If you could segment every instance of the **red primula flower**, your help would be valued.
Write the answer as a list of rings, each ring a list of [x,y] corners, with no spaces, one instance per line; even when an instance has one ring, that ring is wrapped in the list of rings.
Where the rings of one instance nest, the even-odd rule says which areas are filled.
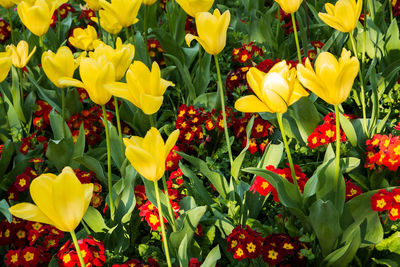
[[[392,197],[390,193],[385,189],[381,189],[375,194],[371,197],[371,209],[375,211],[380,211],[389,210],[392,206]]]

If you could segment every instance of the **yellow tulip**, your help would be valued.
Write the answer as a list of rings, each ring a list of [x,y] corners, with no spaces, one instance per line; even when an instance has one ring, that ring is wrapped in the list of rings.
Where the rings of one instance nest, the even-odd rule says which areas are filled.
[[[175,144],[179,136],[179,131],[178,129],[172,132],[165,143],[159,132],[156,128],[152,127],[146,134],[144,138],[136,136],[132,136],[131,138],[124,138],[124,143],[126,147],[125,154],[128,159],[137,172],[149,181],[158,181],[164,175],[165,169],[165,161],[170,151]]]
[[[339,31],[344,32],[352,32],[355,28],[360,16],[362,8],[362,0],[354,1],[356,0],[339,0],[335,5],[335,6],[330,3],[325,3],[325,9],[327,13],[318,13],[319,18],[325,23]]]
[[[313,69],[309,60],[307,59],[304,66],[299,64],[297,67],[298,78],[303,85],[328,103],[334,105],[340,104],[346,100],[349,94],[359,70],[359,62],[356,57],[352,57],[350,52],[343,48],[341,56],[338,61],[330,52],[322,52],[317,58],[315,62],[315,72]]]
[[[30,194],[33,201],[36,205],[25,202],[17,204],[9,208],[10,213],[15,216],[26,220],[49,224],[54,226],[62,231],[69,232],[73,231],[79,224],[89,205],[93,194],[93,184],[82,184],[76,176],[73,170],[69,167],[65,167],[59,176],[49,173],[43,174],[33,180],[30,186]]]
[[[42,61],[42,67],[46,75],[53,84],[60,88],[65,88],[66,86],[60,82],[66,79],[72,79],[74,72],[78,65],[76,63],[73,55],[71,51],[68,47],[64,46],[58,49],[56,54],[50,50],[42,54],[41,63]]]
[[[142,0],[144,5],[152,5],[158,0]]]
[[[94,27],[88,25],[86,29],[79,28],[75,28],[73,32],[73,35],[68,39],[71,44],[71,45],[82,50],[92,50],[94,49],[93,45],[93,41],[97,39],[97,33]]]
[[[32,1],[23,1],[18,4],[17,8],[18,14],[23,24],[34,34],[38,36],[42,36],[47,32],[49,27],[51,23],[51,19],[54,12],[59,6],[68,0],[34,0]]]
[[[140,7],[143,0],[111,0],[111,3],[104,0],[99,0],[101,7],[107,12],[113,15],[123,27],[128,27],[137,22],[138,21],[137,16]],[[101,16],[100,18],[101,22],[100,22],[103,27],[103,22]]]
[[[29,50],[29,46],[27,42],[23,40],[18,43],[16,47],[13,45],[8,45],[6,48],[7,51],[11,51],[12,55],[12,64],[16,67],[21,68],[25,67],[28,62],[36,50],[36,45],[33,49],[29,55],[28,54]]]
[[[0,6],[2,6],[2,7],[7,9],[12,7],[16,4],[12,1],[8,0],[0,0]]]
[[[153,114],[159,110],[163,102],[163,95],[168,86],[175,86],[172,82],[162,79],[160,69],[157,63],[153,62],[151,72],[145,64],[139,61],[135,61],[129,68],[126,74],[127,83],[113,83],[106,86],[106,89],[113,95],[126,99],[142,110],[147,115]]]
[[[280,6],[282,10],[289,14],[295,13],[299,8],[302,2],[302,0],[275,0]]]
[[[86,3],[88,7],[94,11],[99,11],[101,7],[99,3],[99,0],[85,0]]]
[[[102,28],[109,33],[115,35],[119,33],[122,29],[122,26],[113,12],[106,10],[101,10],[99,11],[99,15],[101,23],[101,28]],[[96,17],[92,17],[91,20],[97,23],[99,22],[98,18]]]
[[[212,6],[214,2],[214,0],[176,0],[176,1],[187,14],[192,17],[195,17],[197,13],[202,12],[208,12]]]
[[[8,51],[4,52],[0,52],[0,82],[4,81],[6,77],[7,77],[12,65],[11,51]]]
[[[296,70],[288,65],[285,61],[281,61],[273,66],[269,72],[265,73],[253,67],[247,72],[247,80],[252,90],[254,91],[255,95],[251,95],[243,97],[237,100],[235,104],[236,109],[243,112],[260,112],[285,113],[288,107],[304,96],[309,95],[300,84],[296,76]]]
[[[226,44],[226,39],[227,31],[230,21],[230,14],[229,10],[226,11],[221,15],[218,9],[215,9],[214,13],[204,12],[197,13],[195,17],[197,31],[200,36],[194,36],[191,34],[187,34],[185,37],[188,47],[194,38],[196,39],[205,50],[208,54],[216,55],[220,53],[224,48]]]
[[[98,41],[94,42],[95,49],[94,52],[90,52],[89,55],[92,58],[97,59],[98,57],[105,56],[109,62],[113,63],[115,70],[115,80],[118,81],[122,79],[133,60],[135,52],[135,47],[131,44],[123,44],[120,38],[118,36],[116,43],[116,48],[114,49],[110,46],[103,43],[104,42]]]

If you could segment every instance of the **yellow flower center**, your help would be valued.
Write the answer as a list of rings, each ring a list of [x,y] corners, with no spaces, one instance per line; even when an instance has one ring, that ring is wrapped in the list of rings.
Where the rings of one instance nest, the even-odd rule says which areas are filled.
[[[289,243],[285,243],[283,246],[284,250],[285,249],[291,250],[294,249],[293,245]]]
[[[277,252],[273,250],[269,250],[268,253],[268,258],[273,259],[271,260],[276,260],[278,255],[278,252]]]
[[[240,248],[239,247],[236,251],[236,254],[238,257],[242,257],[240,256],[244,255],[244,253],[242,249]]]
[[[269,183],[266,181],[265,181],[263,182],[262,182],[261,186],[264,190],[265,189],[269,186]]]
[[[377,207],[382,208],[386,206],[386,201],[383,199],[379,199],[381,200],[377,200]]]
[[[34,254],[30,252],[27,252],[24,256],[25,261],[28,261],[26,262],[33,260],[34,258]]]
[[[231,244],[231,248],[233,248],[237,246],[237,241],[236,240],[232,240]]]
[[[253,242],[249,242],[251,243],[248,243],[246,249],[247,247],[248,252],[252,253],[255,252],[256,248],[256,247]]]
[[[156,225],[159,221],[159,220],[156,215],[151,214],[149,220],[152,225]]]

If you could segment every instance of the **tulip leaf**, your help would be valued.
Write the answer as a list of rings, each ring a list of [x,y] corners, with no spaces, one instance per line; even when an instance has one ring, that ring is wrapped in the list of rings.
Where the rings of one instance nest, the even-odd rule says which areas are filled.
[[[151,68],[151,64],[147,48],[144,42],[144,40],[140,32],[141,31],[137,31],[135,39],[135,55],[134,60],[138,60],[144,63],[147,67]]]
[[[22,94],[20,90],[23,90],[20,88],[22,85],[22,81],[19,80],[19,76],[20,78],[22,70],[17,68],[13,66],[11,69],[12,83],[11,89],[12,101],[15,110],[17,114],[20,121],[25,122],[26,122],[26,120],[23,112],[23,108],[21,105],[22,101],[21,98]]]
[[[9,167],[13,156],[15,152],[15,150],[14,143],[10,140],[8,140],[4,145],[1,153],[0,162],[0,177],[3,177]]]
[[[307,97],[303,97],[293,104],[289,110],[289,113],[295,118],[296,124],[303,141],[306,142],[308,137],[314,130],[318,125],[321,119],[317,110],[313,102]]]
[[[60,140],[64,138],[73,140],[72,139],[72,135],[68,126],[60,114],[56,113],[54,109],[50,112],[49,118],[50,120],[50,124],[53,132],[54,138],[54,140]]]
[[[92,157],[87,155],[82,155],[84,156],[74,157],[73,160],[74,160],[85,166],[87,168],[92,171],[96,174],[96,178],[102,183],[102,185],[108,188],[107,179],[105,176],[102,166],[98,160]]]
[[[180,63],[185,64],[185,58],[184,54],[182,50],[179,46],[178,44],[170,34],[164,30],[160,29],[154,29],[153,32],[158,38],[159,41],[165,52],[166,53],[176,58]]]
[[[116,128],[107,119],[107,124],[109,129],[110,135],[110,140],[111,156],[114,162],[118,169],[120,169],[124,160],[124,154],[125,150],[121,148],[124,147],[123,144],[121,144],[119,136]]]
[[[60,140],[49,140],[48,145],[47,151],[46,152],[46,156],[51,163],[53,163],[59,172],[66,166],[69,166],[71,162],[73,155],[73,151],[74,145],[72,139],[64,139]]]
[[[264,168],[269,165],[271,165],[275,167],[276,168],[279,164],[281,161],[283,154],[284,149],[284,145],[282,142],[278,144],[275,144],[269,143],[265,151],[264,152],[262,159],[259,163],[259,168]]]
[[[221,257],[219,246],[220,245],[217,245],[209,252],[206,258],[201,266],[202,267],[215,267],[217,262]]]
[[[224,200],[227,196],[229,192],[229,187],[227,182],[225,178],[220,173],[213,171],[212,171],[208,168],[207,163],[202,160],[192,156],[190,156],[186,154],[181,152],[177,152],[178,154],[191,163],[194,167],[198,168],[201,173],[211,182],[221,196]]]
[[[110,230],[108,226],[105,224],[104,219],[100,212],[98,210],[91,206],[89,206],[83,218],[83,219],[85,222],[94,232],[99,233],[104,232]]]
[[[246,144],[245,146],[239,155],[235,158],[233,163],[231,167],[231,173],[232,177],[236,180],[238,180],[240,169],[242,165],[243,161],[249,146],[250,134],[253,126],[254,120],[254,116],[252,116],[246,127]]]
[[[5,217],[10,224],[12,221],[12,216],[10,212],[9,211],[9,206],[6,200],[4,199],[3,198],[0,202],[0,211]]]
[[[83,124],[81,124],[80,127],[79,133],[74,146],[73,158],[83,156],[83,155],[85,148],[86,143],[85,142],[85,134]]]
[[[197,69],[195,78],[194,83],[197,95],[200,95],[206,92],[211,79],[210,70],[212,56],[206,53],[203,53],[201,60],[202,61],[197,64]]]
[[[349,141],[353,147],[357,147],[357,136],[354,127],[349,119],[345,117],[342,113],[339,113],[339,115],[340,125]]]
[[[188,242],[188,240],[186,233],[185,235],[179,246],[178,251],[178,259],[181,267],[182,266],[188,266],[188,262],[189,263],[187,252]]]

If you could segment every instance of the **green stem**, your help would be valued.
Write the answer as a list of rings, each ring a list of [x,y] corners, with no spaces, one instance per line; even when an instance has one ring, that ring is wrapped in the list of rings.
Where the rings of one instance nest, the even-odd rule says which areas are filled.
[[[11,129],[10,126],[8,117],[6,108],[5,103],[5,96],[3,93],[2,96],[0,98],[0,103],[3,110],[2,111],[5,115],[5,120],[7,129],[9,132],[9,134],[13,136],[13,141],[14,139],[14,134],[13,134]],[[1,94],[1,90],[0,92]],[[16,138],[15,140],[17,140]]]
[[[166,256],[167,263],[168,267],[172,267],[169,253],[168,242],[166,235],[166,233],[163,218],[162,209],[161,205],[159,192],[158,183],[157,181],[154,181],[155,192],[157,201],[157,206],[159,213],[159,218],[161,226],[162,235],[164,248]]]
[[[361,96],[360,94],[362,108],[363,118],[363,128],[365,133],[367,137],[369,136],[367,128],[366,112],[365,95],[364,84],[363,77],[361,71],[362,71],[360,67],[360,70],[358,74],[359,76],[360,82]],[[349,35],[351,42],[354,54],[358,59],[358,55],[356,47],[354,38],[352,32],[349,32]]]
[[[368,4],[370,12],[371,19],[374,21],[375,14],[375,10],[373,4],[371,0],[368,0]]]
[[[114,103],[116,116],[118,132],[120,141],[122,155],[124,155],[124,148],[123,141],[122,130],[121,126],[119,110],[117,97],[114,96]]]
[[[23,78],[22,69],[18,68],[17,67],[17,71],[19,82],[19,86],[21,102],[21,106],[23,109],[24,103],[24,93]]]
[[[13,29],[14,31],[12,19],[11,8],[8,8],[9,23],[11,30],[11,44],[14,44],[14,40]]]
[[[280,23],[281,25],[280,20],[281,17],[280,12],[280,7],[278,4],[278,20],[276,30],[275,40],[278,40],[279,33],[280,27]]]
[[[126,27],[124,29],[127,42],[129,42],[129,38],[130,40],[129,36],[130,37],[129,29],[130,28]]]
[[[169,214],[172,220],[171,226],[172,226],[174,232],[176,231],[175,222],[175,217],[174,215],[172,206],[170,202],[169,201],[170,200],[169,196],[168,187],[166,181],[165,175],[163,175],[162,180],[163,185],[165,193],[166,196],[168,200],[168,208]]]
[[[339,178],[340,166],[340,129],[339,112],[338,105],[334,105],[335,111],[336,129],[336,161],[335,178],[334,182],[335,186],[334,189],[336,192],[338,183]]]
[[[146,5],[144,5],[144,40],[146,48],[147,50],[148,38],[147,36],[148,32],[148,6]]]
[[[86,266],[85,262],[84,262],[80,248],[77,240],[76,235],[73,229],[72,231],[70,231],[71,236],[77,253],[80,263],[81,266]]]
[[[155,127],[154,119],[152,114],[149,114],[148,116],[150,125],[151,127]]]
[[[390,16],[390,21],[394,20],[393,19],[393,15],[392,4],[392,0],[388,0],[389,4]]]
[[[65,92],[66,88],[61,88],[61,94],[62,110],[62,118],[64,122],[65,120]]]
[[[301,64],[302,63],[301,56],[300,48],[299,43],[297,32],[297,30],[295,18],[295,13],[291,13],[291,17],[292,21],[294,34],[295,38],[296,45],[298,58],[299,64]]]
[[[301,195],[300,190],[298,186],[297,179],[290,151],[286,137],[282,121],[282,113],[276,113],[277,118],[279,127],[281,132],[282,137],[284,144],[290,168],[293,180],[293,182],[296,186],[299,197],[301,197]]]
[[[101,26],[100,20],[100,16],[99,11],[95,11],[97,19],[98,19],[98,23],[99,35],[100,39],[104,40],[102,41],[105,42],[105,38],[103,30]]]
[[[111,167],[111,157],[110,140],[107,117],[105,105],[101,105],[103,113],[104,125],[106,134],[107,154],[108,174],[108,181],[110,209],[111,217],[112,218],[114,214],[114,204],[112,194],[112,187],[111,172],[112,174]]]
[[[229,134],[227,124],[226,113],[225,109],[224,90],[222,83],[219,65],[218,59],[218,55],[214,55],[215,62],[217,71],[218,80],[219,92],[220,92],[221,106],[223,118],[224,128],[226,143],[228,151],[229,158],[231,166],[233,165],[233,159],[231,150]]]

